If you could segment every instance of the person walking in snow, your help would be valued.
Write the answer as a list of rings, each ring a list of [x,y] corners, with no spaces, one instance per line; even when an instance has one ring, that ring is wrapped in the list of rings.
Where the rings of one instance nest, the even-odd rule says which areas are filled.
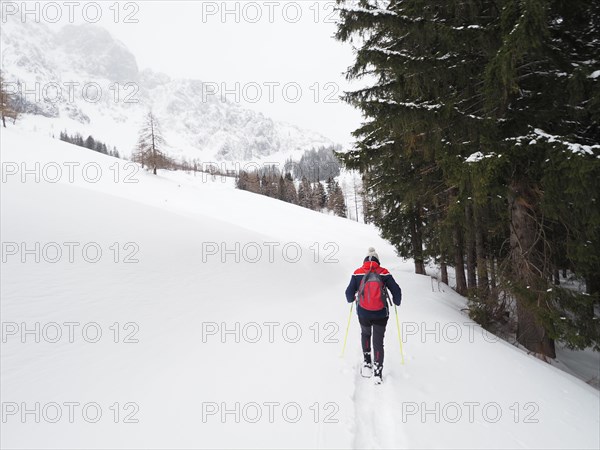
[[[348,304],[357,300],[356,310],[361,328],[361,341],[364,358],[361,375],[365,377],[371,377],[374,368],[375,383],[379,385],[382,381],[382,375],[384,356],[384,335],[389,316],[389,309],[388,304],[389,298],[387,290],[391,291],[394,304],[400,306],[402,297],[401,289],[387,269],[382,267],[375,249],[370,247],[362,266],[355,270],[345,293]],[[372,359],[371,350],[372,346],[374,351],[374,358]]]

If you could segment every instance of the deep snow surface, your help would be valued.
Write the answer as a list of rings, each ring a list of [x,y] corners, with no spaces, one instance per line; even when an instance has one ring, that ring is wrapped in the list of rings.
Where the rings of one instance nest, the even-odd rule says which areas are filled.
[[[122,161],[10,127],[1,131],[2,182],[1,205],[2,258],[1,446],[12,448],[481,448],[599,448],[600,393],[580,380],[484,333],[461,312],[465,300],[449,290],[440,291],[429,277],[413,275],[411,262],[402,262],[374,228],[233,189],[230,181],[176,173],[147,174]],[[387,327],[384,384],[377,386],[357,374],[360,357],[359,326],[353,314],[345,357],[340,357],[349,308],[343,296],[346,283],[370,246],[374,246],[403,289],[404,300],[398,312],[402,323],[405,362],[402,366],[394,316]],[[63,168],[62,178],[53,184],[57,168]],[[71,162],[81,164],[74,167],[71,181],[67,169]],[[98,182],[91,182],[98,167],[101,171]],[[23,169],[33,170],[22,182]]]

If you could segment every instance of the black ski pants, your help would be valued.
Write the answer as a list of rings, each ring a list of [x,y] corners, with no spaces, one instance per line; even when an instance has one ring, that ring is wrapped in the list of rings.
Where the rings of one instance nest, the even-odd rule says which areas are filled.
[[[359,317],[359,321],[361,328],[361,340],[363,352],[366,362],[371,362],[371,338],[372,340],[374,355],[374,362],[376,366],[382,366],[384,359],[384,338],[386,326],[388,321],[388,317],[373,319],[368,319]]]

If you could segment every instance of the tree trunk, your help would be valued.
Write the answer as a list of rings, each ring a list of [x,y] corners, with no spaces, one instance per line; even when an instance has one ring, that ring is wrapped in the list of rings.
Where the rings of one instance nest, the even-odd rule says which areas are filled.
[[[468,199],[465,208],[465,248],[467,259],[467,278],[469,291],[477,289],[476,265],[475,252],[475,240],[473,222],[473,209]]]
[[[448,284],[448,274],[447,265],[445,261],[446,260],[442,260],[441,265],[441,279],[442,283]]]
[[[527,349],[536,353],[552,358],[556,358],[555,345],[554,340],[549,338],[543,328],[539,324],[533,312],[517,298],[517,313],[518,317],[517,334],[517,341]]]
[[[441,279],[442,283],[449,284],[448,281],[447,258],[446,252],[443,245],[442,244],[441,239],[439,243],[440,245],[440,259],[441,275]],[[441,226],[439,232],[441,236],[442,231],[443,233]]]
[[[421,261],[416,261],[415,259],[415,273],[418,274],[423,275],[425,274],[425,270],[424,263]]]
[[[488,272],[483,225],[481,218],[481,210],[475,207],[474,211],[475,233],[475,244],[477,263],[477,275],[480,294],[484,298],[488,296],[489,291]]]
[[[591,295],[595,294],[600,293],[600,274],[591,274],[586,277],[586,292]],[[600,306],[600,300],[596,298],[596,301],[590,301],[588,309],[588,313],[590,317],[594,317],[595,311],[595,305]]]
[[[600,293],[600,274],[591,274],[586,277],[586,292],[591,295],[595,294],[596,293]]]
[[[490,269],[489,273],[490,277],[490,288],[494,291],[497,286],[497,276],[496,265],[496,261],[493,255],[490,253],[488,257],[488,259],[490,263]]]
[[[453,231],[454,249],[454,262],[456,277],[456,290],[460,295],[465,295],[467,291],[467,286],[464,269],[464,263],[463,246],[461,232],[460,228],[456,226]]]
[[[415,266],[415,273],[423,275],[425,274],[424,258],[423,254],[422,237],[422,233],[420,221],[417,210],[415,216],[412,221],[412,236],[411,236],[413,251],[413,255]]]
[[[546,331],[537,318],[533,303],[535,299],[535,280],[544,277],[534,271],[541,265],[537,258],[536,246],[537,224],[534,217],[534,208],[538,200],[532,188],[525,182],[513,181],[510,186],[509,197],[509,211],[511,228],[510,233],[510,257],[512,265],[512,279],[524,292],[515,292],[518,319],[517,328],[517,341],[529,350],[552,358],[556,356],[555,352],[554,341],[548,337]]]

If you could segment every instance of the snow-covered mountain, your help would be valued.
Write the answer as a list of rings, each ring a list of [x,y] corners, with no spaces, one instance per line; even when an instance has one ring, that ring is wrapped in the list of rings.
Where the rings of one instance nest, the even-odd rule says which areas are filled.
[[[283,162],[289,155],[294,157],[312,147],[333,144],[329,139],[317,133],[302,129],[290,124],[278,122],[215,93],[214,83],[204,83],[198,80],[176,79],[148,69],[140,70],[132,52],[103,28],[95,25],[66,25],[57,32],[40,23],[23,23],[10,20],[1,27],[0,42],[2,49],[1,66],[7,82],[12,83],[19,81],[22,85],[10,84],[10,88],[24,93],[26,115],[22,119],[29,128],[57,135],[62,130],[93,136],[110,145],[116,145],[122,154],[129,154],[134,146],[142,116],[151,108],[159,119],[171,156],[206,161],[266,161]]]

